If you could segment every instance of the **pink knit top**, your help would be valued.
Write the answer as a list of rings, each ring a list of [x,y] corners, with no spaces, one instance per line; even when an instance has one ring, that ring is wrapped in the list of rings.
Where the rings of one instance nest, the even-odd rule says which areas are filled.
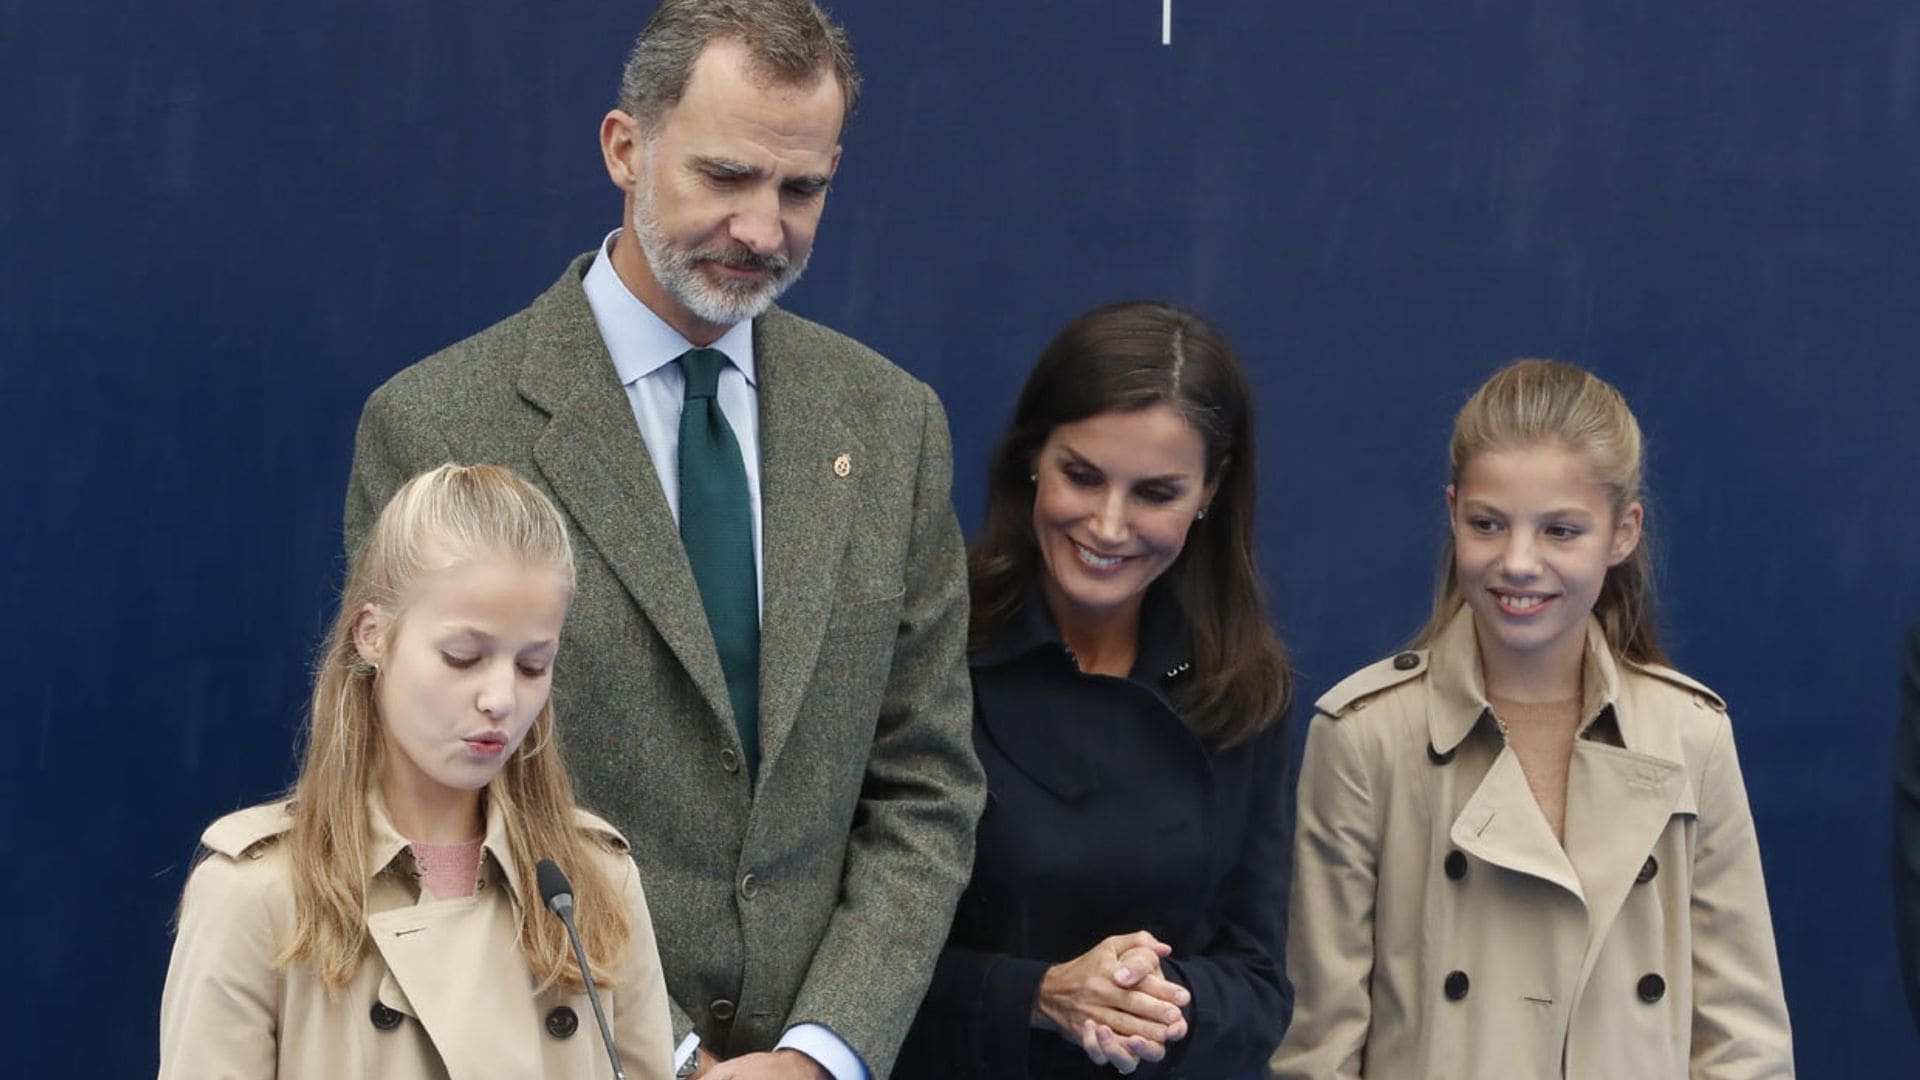
[[[469,842],[435,844],[416,842],[410,844],[422,887],[435,899],[442,900],[473,896],[476,891],[483,839],[477,838]]]

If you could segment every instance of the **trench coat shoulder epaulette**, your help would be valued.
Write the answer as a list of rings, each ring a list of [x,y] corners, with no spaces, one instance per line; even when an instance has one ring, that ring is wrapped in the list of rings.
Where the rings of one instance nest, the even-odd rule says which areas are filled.
[[[1686,695],[1719,712],[1727,711],[1727,703],[1718,693],[1703,684],[1676,670],[1659,664],[1630,664],[1630,668],[1668,686],[1676,688]]]
[[[628,854],[631,845],[621,832],[601,817],[585,809],[577,807],[573,810],[576,825],[614,854]]]
[[[234,859],[257,852],[286,832],[293,823],[290,799],[254,806],[225,815],[210,824],[202,834],[200,842],[204,848]]]
[[[1348,713],[1355,705],[1396,686],[1424,675],[1428,666],[1429,650],[1421,649],[1401,652],[1364,667],[1334,686],[1316,702],[1316,711],[1337,719]]]

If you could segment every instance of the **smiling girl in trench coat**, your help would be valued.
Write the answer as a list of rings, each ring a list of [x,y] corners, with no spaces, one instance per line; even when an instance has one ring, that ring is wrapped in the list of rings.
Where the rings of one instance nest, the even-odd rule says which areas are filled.
[[[1642,458],[1638,426],[1614,388],[1570,364],[1525,360],[1498,373],[1461,411],[1451,444],[1450,536],[1435,613],[1413,649],[1360,670],[1318,701],[1302,762],[1288,958],[1298,997],[1292,1025],[1270,1065],[1274,1078],[1386,1077],[1390,1080],[1641,1080],[1792,1077],[1791,1042],[1757,844],[1725,704],[1713,691],[1667,667],[1655,636],[1639,495]]]

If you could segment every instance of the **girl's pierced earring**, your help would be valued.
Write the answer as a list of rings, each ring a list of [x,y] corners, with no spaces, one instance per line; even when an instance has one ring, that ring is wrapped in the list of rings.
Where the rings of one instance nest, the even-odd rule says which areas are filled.
[[[1030,483],[1037,484],[1038,476],[1037,472],[1032,472],[1029,476]]]
[[[1195,519],[1196,521],[1205,519],[1209,508],[1204,506],[1195,514]]]

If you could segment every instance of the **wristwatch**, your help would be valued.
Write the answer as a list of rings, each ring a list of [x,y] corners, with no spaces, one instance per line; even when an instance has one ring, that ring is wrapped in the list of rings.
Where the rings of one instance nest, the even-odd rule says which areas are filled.
[[[690,1033],[677,1049],[678,1064],[673,1075],[676,1080],[687,1080],[695,1075],[700,1065],[700,1041],[697,1035]]]

